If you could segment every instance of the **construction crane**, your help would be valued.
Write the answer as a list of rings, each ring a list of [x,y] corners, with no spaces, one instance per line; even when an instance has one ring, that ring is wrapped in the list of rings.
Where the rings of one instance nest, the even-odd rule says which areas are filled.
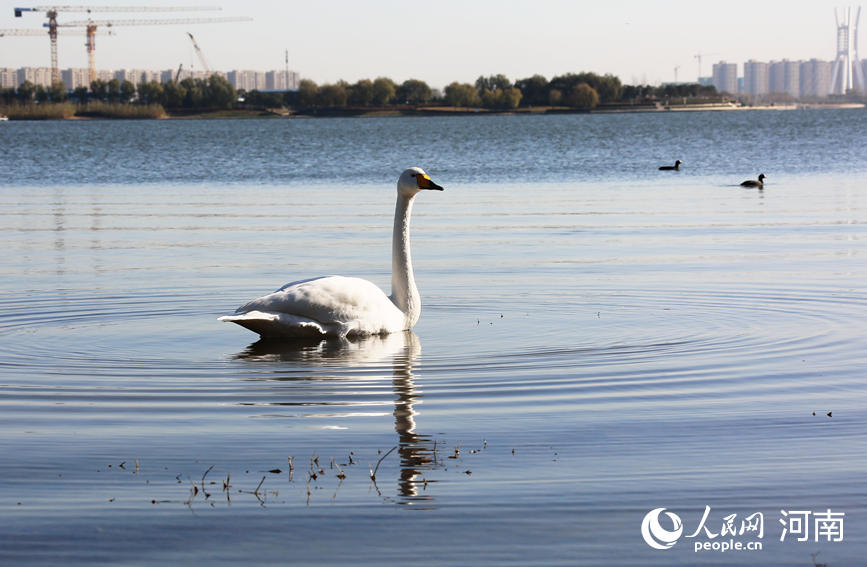
[[[87,39],[86,43],[88,55],[90,78],[91,82],[96,79],[95,55],[95,37],[97,30],[104,27],[109,29],[120,26],[163,25],[189,24],[222,23],[250,21],[253,18],[243,17],[225,17],[223,18],[160,19],[150,20],[98,20],[76,21],[61,24],[57,24],[58,28],[66,28],[85,27],[87,34]]]
[[[211,74],[210,68],[203,54],[194,37],[191,33],[187,32],[187,34],[189,37],[206,74],[209,75]]]
[[[171,12],[220,10],[222,8],[210,6],[56,6],[38,6],[34,7],[14,7],[14,17],[20,17],[27,12],[44,12],[48,21],[42,25],[48,29],[50,41],[52,78],[53,82],[60,80],[57,52],[57,37],[59,29],[80,27],[85,29],[87,52],[88,50],[90,81],[96,80],[95,61],[95,34],[99,26],[138,25],[152,25],[190,23],[214,23],[230,21],[247,21],[251,18],[217,18],[194,20],[111,20],[95,21],[91,20],[76,22],[58,23],[57,18],[60,12],[94,13],[145,12]]]
[[[694,57],[698,63],[698,78],[697,82],[701,82],[701,63],[702,57],[717,55],[717,53],[699,53],[694,55]]]
[[[10,36],[39,36],[44,37],[47,33],[39,29],[0,29],[0,38]],[[56,47],[52,52],[51,82],[55,83],[60,80],[59,71],[56,64]],[[84,36],[86,31],[80,30],[64,30],[63,36]],[[56,44],[57,29],[55,29],[52,41]]]

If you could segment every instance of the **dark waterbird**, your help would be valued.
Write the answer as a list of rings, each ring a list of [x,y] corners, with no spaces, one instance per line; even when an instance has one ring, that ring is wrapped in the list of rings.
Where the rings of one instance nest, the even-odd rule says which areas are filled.
[[[743,187],[752,187],[763,188],[763,181],[766,176],[763,173],[759,175],[757,180],[749,180],[743,181],[740,185]]]
[[[657,169],[664,171],[669,170],[679,170],[680,166],[683,162],[680,160],[676,160],[673,166],[661,166]]]

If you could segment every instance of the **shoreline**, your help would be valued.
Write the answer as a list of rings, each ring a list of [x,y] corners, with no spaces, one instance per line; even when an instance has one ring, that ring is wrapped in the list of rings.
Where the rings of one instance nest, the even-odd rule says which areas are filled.
[[[648,104],[636,105],[621,104],[600,106],[592,109],[579,109],[567,107],[528,107],[513,109],[495,109],[437,106],[367,108],[363,107],[286,109],[250,109],[208,110],[173,112],[167,111],[165,115],[157,117],[95,116],[76,115],[63,117],[25,118],[8,117],[8,121],[69,120],[77,121],[130,119],[141,120],[180,120],[278,118],[287,119],[352,117],[429,116],[531,115],[576,114],[604,114],[686,112],[716,112],[772,110],[777,111],[841,109],[865,109],[865,103],[801,103],[758,105],[743,105],[734,102],[679,105]]]
[[[581,114],[608,114],[631,113],[749,111],[765,110],[788,111],[792,110],[859,109],[867,107],[864,103],[804,103],[757,105],[743,105],[735,103],[710,103],[700,104],[665,106],[661,104],[653,105],[614,105],[602,106],[591,109],[579,109],[564,107],[529,107],[506,110],[434,106],[428,107],[383,109],[347,108],[304,109],[281,112],[274,111],[272,116],[286,118],[355,117],[407,116],[453,116],[512,115]]]

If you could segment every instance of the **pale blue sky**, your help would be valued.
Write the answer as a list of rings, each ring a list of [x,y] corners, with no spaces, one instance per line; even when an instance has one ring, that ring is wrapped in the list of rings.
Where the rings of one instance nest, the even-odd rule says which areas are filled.
[[[611,0],[591,3],[550,0],[517,3],[493,0],[381,0],[317,2],[253,0],[245,1],[173,0],[154,2],[139,0],[94,0],[92,5],[221,6],[221,12],[116,14],[111,17],[122,19],[247,16],[254,20],[246,23],[118,27],[114,36],[97,34],[96,62],[99,69],[137,68],[174,70],[180,63],[200,69],[185,31],[193,33],[212,68],[226,71],[234,69],[283,69],[285,49],[289,50],[290,68],[319,83],[387,76],[399,82],[413,77],[440,88],[452,81],[472,82],[480,75],[502,73],[514,80],[539,73],[548,77],[569,72],[590,71],[617,74],[625,83],[673,81],[675,66],[679,66],[678,80],[695,79],[698,73],[697,53],[703,53],[702,75],[709,75],[712,63],[721,59],[739,63],[751,59],[833,59],[835,52],[835,1],[731,0],[723,2]],[[49,66],[48,37],[0,37],[0,67]],[[12,7],[44,5],[45,0],[0,2],[0,28],[38,28],[46,18],[34,12],[14,19]],[[66,37],[59,40],[59,67],[86,67],[87,60],[83,37]],[[59,22],[86,19],[86,14],[61,13]],[[95,19],[110,17],[97,13]]]

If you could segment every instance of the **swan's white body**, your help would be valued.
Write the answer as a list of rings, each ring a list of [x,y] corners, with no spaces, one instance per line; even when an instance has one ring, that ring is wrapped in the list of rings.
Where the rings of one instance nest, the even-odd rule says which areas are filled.
[[[414,279],[410,250],[410,218],[414,196],[423,189],[443,190],[419,168],[410,168],[403,172],[398,181],[392,247],[392,293],[389,297],[375,284],[360,278],[337,276],[328,276],[292,282],[272,293],[251,301],[238,309],[234,315],[221,317],[221,321],[234,322],[267,338],[333,336],[338,337],[380,335],[411,329],[420,317],[421,301]]]

